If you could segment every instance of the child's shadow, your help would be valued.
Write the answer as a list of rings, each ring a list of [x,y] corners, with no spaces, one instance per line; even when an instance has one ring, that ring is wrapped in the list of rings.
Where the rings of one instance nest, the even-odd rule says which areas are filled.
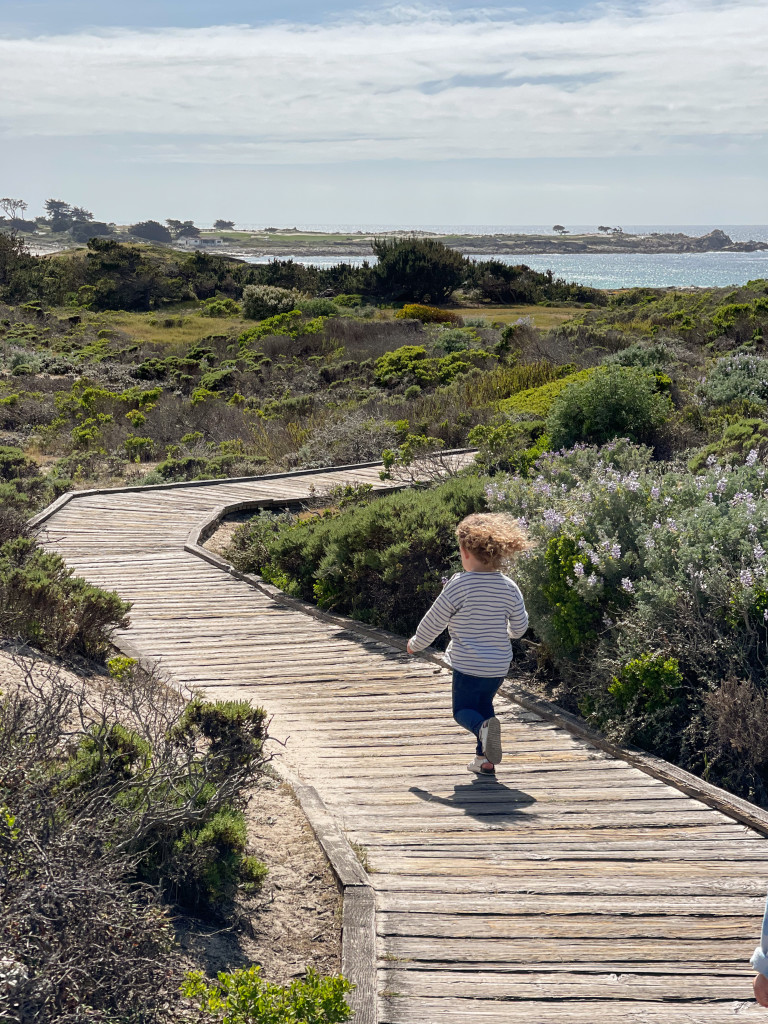
[[[456,810],[462,810],[466,815],[492,823],[516,820],[532,816],[524,810],[536,802],[535,798],[520,790],[508,787],[495,778],[479,777],[468,783],[455,785],[453,796],[449,797],[439,796],[418,787],[410,787],[408,791],[428,803],[438,803]]]

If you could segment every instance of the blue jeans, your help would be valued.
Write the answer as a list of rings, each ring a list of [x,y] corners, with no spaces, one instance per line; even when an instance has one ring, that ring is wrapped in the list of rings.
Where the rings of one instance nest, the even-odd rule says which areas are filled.
[[[486,678],[472,676],[453,669],[452,698],[453,717],[457,723],[477,737],[482,723],[494,715],[493,699],[504,678]],[[476,752],[479,757],[484,752],[478,737]]]

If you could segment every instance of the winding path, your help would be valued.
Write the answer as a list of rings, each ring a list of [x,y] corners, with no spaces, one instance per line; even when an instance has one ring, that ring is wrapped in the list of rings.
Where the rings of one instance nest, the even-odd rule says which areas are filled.
[[[450,718],[448,673],[430,660],[409,659],[395,639],[311,615],[184,550],[190,534],[220,506],[298,501],[334,483],[359,481],[382,487],[376,465],[243,481],[88,493],[59,502],[35,521],[41,541],[83,576],[134,603],[124,645],[159,664],[180,686],[201,687],[212,697],[250,698],[274,715],[271,732],[288,743],[283,756],[293,772],[320,794],[319,814],[353,841],[367,865],[376,904],[378,1019],[382,1024],[689,1024],[767,1020],[752,1004],[748,958],[756,942],[766,885],[766,844],[759,832],[585,741],[551,720],[506,699],[501,710],[507,752],[497,781],[472,778],[464,769],[472,746]],[[361,1024],[375,1020],[375,998],[357,1014]]]

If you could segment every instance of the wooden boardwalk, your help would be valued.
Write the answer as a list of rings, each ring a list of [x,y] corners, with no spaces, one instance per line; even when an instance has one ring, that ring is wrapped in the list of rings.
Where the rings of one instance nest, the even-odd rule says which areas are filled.
[[[303,780],[314,787],[350,840],[364,848],[376,901],[380,1024],[707,1024],[768,1019],[752,1005],[748,958],[756,943],[768,876],[765,839],[744,825],[594,747],[510,701],[501,706],[506,753],[496,781],[474,778],[465,770],[474,744],[450,719],[450,675],[432,662],[410,658],[394,645],[288,607],[183,550],[189,532],[217,507],[242,501],[301,500],[314,488],[355,480],[381,486],[376,466],[317,474],[174,488],[86,494],[63,505],[38,529],[41,539],[82,575],[134,602],[127,640],[182,685],[203,687],[210,697],[250,698],[274,715],[271,733],[288,741],[284,757]]]

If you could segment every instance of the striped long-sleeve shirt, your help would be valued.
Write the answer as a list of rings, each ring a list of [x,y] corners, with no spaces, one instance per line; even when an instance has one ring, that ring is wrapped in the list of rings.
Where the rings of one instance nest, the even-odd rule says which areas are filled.
[[[521,592],[512,579],[498,572],[460,572],[451,578],[422,620],[409,643],[413,651],[425,649],[447,627],[452,639],[443,658],[447,665],[467,674],[485,678],[501,677],[507,673],[512,659],[510,639],[522,636],[528,627],[528,617]]]

